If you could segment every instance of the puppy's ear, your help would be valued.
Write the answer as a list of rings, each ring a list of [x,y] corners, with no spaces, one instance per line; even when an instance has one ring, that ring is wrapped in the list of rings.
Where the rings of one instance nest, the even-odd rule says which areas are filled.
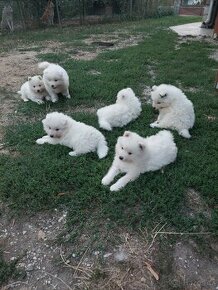
[[[40,76],[38,76],[39,80],[42,80],[42,77]]]
[[[155,91],[157,88],[157,87],[155,84],[154,87],[153,85],[151,89],[153,90],[151,91]]]
[[[144,151],[145,147],[145,145],[141,143],[139,143],[139,147],[141,151]]]
[[[125,131],[123,135],[125,137],[129,137],[131,134],[131,132],[129,131]]]
[[[32,78],[33,77],[28,77],[28,81],[30,81]]]

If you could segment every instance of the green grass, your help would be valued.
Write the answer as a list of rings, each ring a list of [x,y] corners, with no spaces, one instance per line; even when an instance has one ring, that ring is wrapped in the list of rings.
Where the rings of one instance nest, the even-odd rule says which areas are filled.
[[[13,155],[0,156],[1,165],[0,172],[2,177],[0,185],[1,199],[9,204],[15,212],[34,212],[51,208],[68,206],[68,228],[85,223],[94,211],[96,220],[109,220],[117,224],[134,227],[151,226],[161,221],[178,230],[189,231],[204,229],[210,231],[217,230],[217,182],[217,165],[215,161],[217,154],[217,121],[208,120],[206,116],[217,114],[217,94],[214,90],[214,80],[217,63],[208,57],[215,45],[200,41],[189,41],[181,44],[179,50],[174,50],[179,37],[168,29],[168,26],[200,20],[195,18],[166,17],[135,22],[75,28],[65,28],[61,31],[55,28],[13,35],[15,46],[23,41],[28,45],[39,44],[46,40],[56,40],[62,42],[68,47],[72,43],[80,45],[82,40],[93,34],[105,34],[114,32],[118,29],[127,31],[125,36],[142,33],[149,36],[137,46],[102,53],[92,61],[78,61],[71,59],[68,52],[40,54],[38,59],[61,63],[69,73],[72,99],[60,101],[56,104],[38,106],[33,103],[20,103],[17,114],[21,117],[38,117],[38,121],[32,123],[20,121],[6,128],[5,142],[9,150],[17,152]],[[73,113],[73,108],[81,104],[89,107],[113,102],[117,91],[127,86],[131,87],[138,95],[142,94],[142,85],[160,84],[164,82],[182,86],[194,104],[196,113],[196,123],[191,133],[193,137],[189,140],[184,139],[175,132],[175,139],[179,149],[178,157],[175,163],[166,167],[163,174],[159,171],[141,175],[137,181],[129,184],[120,192],[111,193],[108,188],[101,185],[101,180],[112,162],[116,140],[126,129],[134,131],[144,136],[155,134],[158,130],[149,128],[149,124],[155,118],[151,107],[144,104],[142,113],[139,119],[122,129],[116,129],[111,132],[104,132],[110,148],[108,158],[99,161],[95,153],[73,158],[68,155],[69,149],[63,146],[37,145],[34,141],[44,134],[39,116],[53,110],[66,111],[77,120],[90,124],[98,128],[97,118],[95,114]],[[200,214],[190,218],[182,213],[185,202],[184,192],[189,188],[197,190],[208,205],[213,216],[210,221]],[[1,36],[0,41],[7,40],[4,49],[10,47],[11,36]],[[156,75],[156,80],[152,81],[148,71],[151,65]],[[89,75],[90,70],[100,71],[100,75]],[[197,88],[196,92],[189,93],[188,88]],[[57,195],[64,192],[66,195]]]
[[[1,286],[10,278],[16,279],[17,278],[24,278],[25,276],[25,272],[18,268],[16,266],[18,262],[18,259],[15,260],[10,262],[6,262],[3,257],[3,255],[1,249],[0,250],[0,286]]]

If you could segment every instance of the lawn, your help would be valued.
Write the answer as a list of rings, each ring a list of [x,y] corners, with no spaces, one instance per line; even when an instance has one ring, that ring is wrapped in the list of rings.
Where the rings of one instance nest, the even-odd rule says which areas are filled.
[[[217,195],[217,119],[213,118],[217,115],[217,93],[214,88],[215,71],[218,63],[209,57],[216,48],[215,43],[202,40],[196,41],[190,38],[183,41],[167,27],[174,25],[201,20],[194,18],[167,17],[158,19],[150,19],[142,21],[73,28],[68,26],[62,30],[54,28],[14,34],[0,37],[1,51],[5,53],[10,51],[13,43],[13,49],[18,50],[36,46],[38,61],[44,60],[60,63],[68,72],[70,79],[70,89],[72,97],[70,100],[61,100],[55,104],[38,105],[17,100],[17,115],[11,117],[13,121],[5,127],[4,146],[11,154],[0,154],[1,169],[0,196],[2,201],[8,205],[13,215],[32,214],[50,209],[67,208],[67,225],[72,242],[84,225],[90,221],[95,237],[101,234],[99,225],[103,222],[109,227],[124,226],[134,230],[144,227],[152,229],[158,223],[166,224],[168,229],[184,232],[216,232],[218,224]],[[168,166],[162,171],[143,174],[137,181],[130,183],[120,192],[110,192],[108,187],[101,186],[101,180],[107,171],[113,159],[116,140],[127,129],[146,137],[159,131],[148,127],[155,118],[155,114],[151,106],[143,100],[143,88],[162,83],[168,83],[180,87],[194,104],[196,116],[195,126],[191,131],[192,138],[188,140],[183,138],[174,131],[175,141],[178,147],[178,157],[175,163]],[[65,112],[77,120],[98,127],[97,117],[95,111],[100,107],[114,102],[117,92],[124,87],[131,87],[142,100],[143,109],[139,118],[123,128],[103,133],[108,141],[109,153],[105,159],[99,161],[95,153],[72,158],[68,155],[69,147],[46,145],[39,146],[34,141],[44,134],[41,121],[48,112],[56,111]],[[113,39],[115,31],[120,39],[126,40],[130,37],[142,37],[137,45],[124,47],[114,50],[105,50],[90,60],[78,60],[70,57],[79,50],[95,52],[96,46],[83,41],[91,37]],[[198,192],[202,201],[210,211],[210,218],[206,218],[203,211],[193,215],[188,215],[186,192],[191,189]],[[45,41],[59,41],[63,51],[44,52]],[[98,74],[92,74],[92,72],[97,70]]]

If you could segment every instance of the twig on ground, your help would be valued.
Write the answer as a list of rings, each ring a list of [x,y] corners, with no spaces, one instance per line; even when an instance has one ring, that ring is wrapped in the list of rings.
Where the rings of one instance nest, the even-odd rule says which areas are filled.
[[[149,251],[153,245],[157,236],[160,232],[166,225],[166,223],[162,225],[159,230],[155,232],[152,238],[152,241],[146,251],[145,254],[149,252]],[[157,227],[159,224],[153,229],[153,233],[154,231]]]
[[[6,290],[12,288],[10,287],[19,286],[21,284],[28,285],[28,283],[27,282],[17,281],[15,282],[14,282],[3,287],[2,290]]]
[[[54,278],[55,278],[62,282],[68,289],[73,290],[75,289],[72,288],[63,280],[61,278],[50,273],[45,271],[41,271],[44,273],[53,277]]]
[[[159,231],[157,232],[156,233],[156,234],[160,234],[173,235],[215,235],[215,233],[209,232],[171,232]]]
[[[63,262],[66,266],[66,267],[70,268],[74,270],[74,275],[73,275],[75,279],[76,270],[77,271],[81,272],[85,274],[90,278],[92,273],[94,272],[90,269],[85,268],[81,267],[80,266],[81,263],[83,258],[84,258],[84,255],[82,256],[82,257],[78,265],[76,266],[71,265],[67,263],[65,257],[64,258],[61,248],[60,251],[60,255]],[[83,279],[87,279],[86,277],[82,277]],[[86,252],[88,249],[85,252],[84,254],[86,253]],[[91,273],[88,273],[89,272]]]
[[[145,264],[147,268],[154,278],[158,281],[159,279],[159,275],[148,262],[145,261]]]

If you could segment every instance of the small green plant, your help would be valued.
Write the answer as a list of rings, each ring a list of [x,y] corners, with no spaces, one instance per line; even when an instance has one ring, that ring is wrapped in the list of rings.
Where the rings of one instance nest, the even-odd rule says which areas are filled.
[[[20,278],[24,278],[25,274],[26,273],[22,270],[17,268],[16,265],[18,261],[18,259],[15,260],[10,262],[6,262],[4,258],[3,259],[3,254],[1,250],[0,251],[0,286],[1,286],[5,283],[11,278],[14,279],[19,277]]]

